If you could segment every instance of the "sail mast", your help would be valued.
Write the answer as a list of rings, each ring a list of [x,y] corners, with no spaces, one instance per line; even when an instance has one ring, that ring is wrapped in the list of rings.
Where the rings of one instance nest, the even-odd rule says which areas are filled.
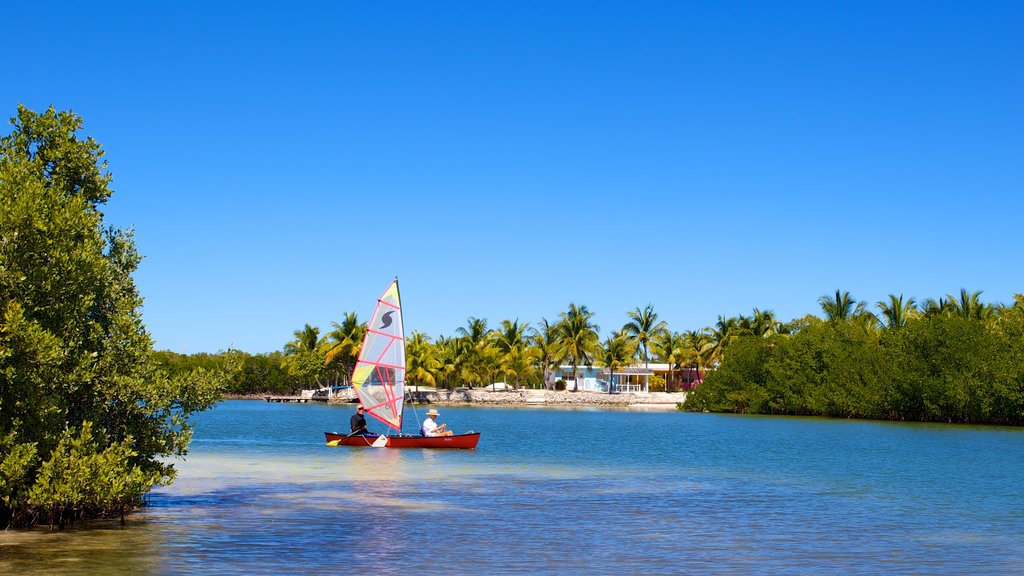
[[[405,383],[405,376],[407,369],[408,362],[405,355],[405,348],[404,315],[399,309],[399,313],[402,319],[401,323],[401,344],[403,352],[402,357],[404,362],[404,366],[402,372],[402,379],[400,387],[402,396],[401,410],[398,415],[398,430],[400,435],[402,430],[404,415]],[[401,303],[400,289],[397,274],[394,281],[396,296]]]

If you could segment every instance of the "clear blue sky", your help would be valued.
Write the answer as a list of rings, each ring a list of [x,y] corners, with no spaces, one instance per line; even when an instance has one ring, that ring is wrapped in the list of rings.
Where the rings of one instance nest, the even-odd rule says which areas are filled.
[[[770,308],[783,320],[819,312],[817,297],[842,289],[872,305],[892,292],[923,300],[968,288],[988,302],[1007,302],[1024,290],[1022,212],[1024,185],[1024,2],[566,2],[549,0],[520,2],[252,2],[18,3],[4,7],[5,71],[0,87],[0,115],[13,117],[16,107],[73,109],[106,151],[116,190],[105,210],[109,224],[133,228],[144,259],[135,278],[145,300],[144,318],[158,348],[190,353],[235,348],[255,353],[280,349],[305,322],[327,330],[349,310],[365,319],[391,278],[400,277],[407,329],[451,336],[468,318],[553,320],[572,303],[588,305],[605,335],[625,322],[627,311],[650,303],[676,332],[711,325],[717,318]]]

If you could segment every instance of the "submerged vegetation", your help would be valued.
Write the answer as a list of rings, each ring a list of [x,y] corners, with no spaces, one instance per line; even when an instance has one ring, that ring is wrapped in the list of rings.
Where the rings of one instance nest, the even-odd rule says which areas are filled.
[[[101,208],[111,195],[102,149],[92,138],[78,139],[82,119],[71,113],[49,110],[40,115],[20,106],[10,134],[0,139],[0,528],[41,523],[60,525],[83,518],[122,515],[141,504],[144,495],[155,485],[172,481],[175,470],[165,457],[185,454],[190,438],[189,415],[214,403],[220,382],[216,372],[193,370],[171,376],[152,360],[151,341],[140,316],[141,299],[131,277],[139,261],[131,232],[104,226]]]

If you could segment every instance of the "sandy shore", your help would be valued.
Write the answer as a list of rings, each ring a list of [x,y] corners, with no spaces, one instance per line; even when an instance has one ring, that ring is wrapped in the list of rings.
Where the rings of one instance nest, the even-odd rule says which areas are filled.
[[[420,387],[418,391],[414,389],[405,391],[409,401],[421,405],[469,405],[561,407],[580,406],[616,406],[650,410],[676,410],[676,405],[685,401],[687,394],[683,392],[675,393],[654,392],[648,393],[637,392],[609,394],[605,393],[538,390],[519,390],[493,391],[489,389],[459,389],[451,390]],[[332,403],[348,403],[356,401],[354,393],[350,391],[345,391],[331,400]]]

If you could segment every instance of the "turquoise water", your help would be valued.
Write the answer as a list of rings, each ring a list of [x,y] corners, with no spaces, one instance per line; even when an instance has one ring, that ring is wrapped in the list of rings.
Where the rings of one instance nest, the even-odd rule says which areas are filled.
[[[145,512],[132,516],[127,526],[75,531],[0,534],[0,572],[15,574],[411,574],[579,573],[598,574],[822,574],[1024,574],[1024,430],[1017,429],[592,409],[442,408],[439,420],[459,430],[484,432],[476,451],[405,450],[325,447],[322,432],[346,429],[351,407],[229,401],[200,416],[192,449],[174,485],[155,491]]]

